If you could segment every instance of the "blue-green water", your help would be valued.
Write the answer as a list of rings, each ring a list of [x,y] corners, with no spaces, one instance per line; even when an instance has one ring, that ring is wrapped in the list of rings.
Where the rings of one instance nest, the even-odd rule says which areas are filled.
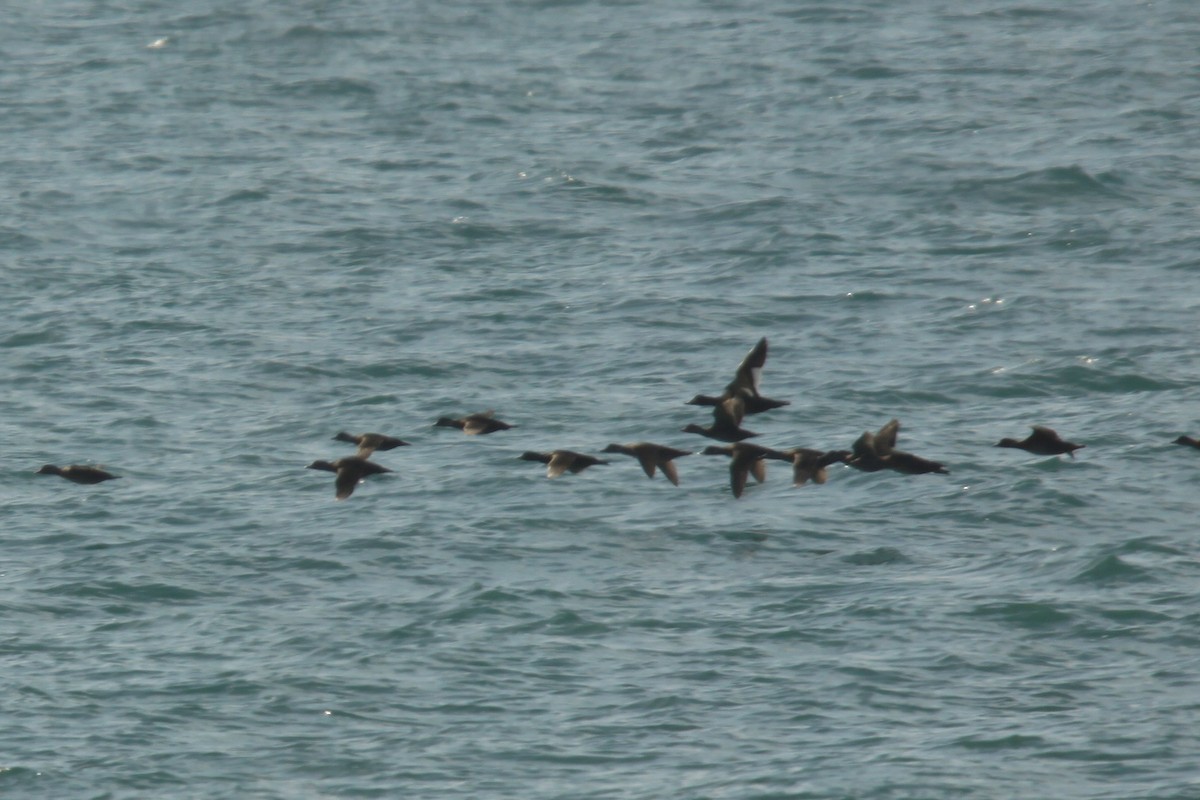
[[[25,798],[931,798],[1194,798],[1200,795],[1200,570],[1195,539],[1200,453],[1170,444],[1179,433],[1200,434],[1198,195],[1200,191],[1200,22],[1192,3],[794,2],[50,3],[12,7],[0,35],[0,610],[0,795]],[[903,447],[946,463],[951,476],[834,471],[826,485],[792,488],[782,465],[734,501],[723,458],[680,458],[681,487],[646,478],[631,458],[551,481],[519,452],[647,440],[698,450],[709,441],[679,431],[707,414],[684,400],[722,389],[745,352],[762,335],[772,343],[762,389],[792,406],[747,420],[763,445],[838,447],[898,416]],[[330,438],[337,430],[382,431],[413,443],[374,458],[394,470],[335,503],[331,476],[303,466],[351,452]],[[1087,446],[1074,461],[990,447],[1042,423]],[[436,417],[492,408],[517,429],[481,438],[431,426]],[[42,463],[103,463],[123,479],[88,487],[33,473]]]

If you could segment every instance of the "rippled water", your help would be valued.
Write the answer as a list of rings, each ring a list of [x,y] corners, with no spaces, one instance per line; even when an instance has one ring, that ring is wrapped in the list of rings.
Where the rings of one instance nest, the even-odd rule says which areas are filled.
[[[1200,454],[1169,442],[1199,432],[1197,346],[1197,20],[1191,3],[776,2],[224,3],[83,2],[16,7],[0,38],[0,369],[2,662],[0,792],[11,797],[966,798],[1193,798],[1199,790],[1196,518]],[[648,440],[699,451],[708,441],[679,431],[707,414],[684,400],[720,390],[760,335],[771,340],[763,391],[793,404],[746,421],[766,446],[840,447],[897,416],[903,447],[946,463],[951,476],[834,471],[827,485],[792,488],[781,464],[735,501],[724,459],[683,457],[677,489],[625,458],[550,482],[520,452]],[[303,466],[351,451],[329,437],[339,430],[389,432],[414,445],[374,456],[393,470],[334,503],[331,476]],[[990,447],[1046,424],[1086,446],[1073,461]],[[438,416],[489,409],[518,428],[482,438],[431,426]],[[91,487],[33,474],[41,463],[103,463],[122,479]]]

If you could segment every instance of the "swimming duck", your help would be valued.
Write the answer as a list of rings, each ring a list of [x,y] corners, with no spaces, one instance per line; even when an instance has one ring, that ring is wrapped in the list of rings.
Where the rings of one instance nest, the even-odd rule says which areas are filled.
[[[768,458],[791,461],[791,456],[779,451],[746,442],[737,442],[726,446],[708,446],[701,452],[706,455],[723,455],[731,458],[730,467],[731,487],[734,498],[738,498],[742,495],[749,475],[753,475],[757,483],[765,481],[766,471],[764,460]]]
[[[1018,441],[1012,438],[1003,438],[994,446],[1021,449],[1037,455],[1056,455],[1065,453],[1074,458],[1074,451],[1086,446],[1065,441],[1053,430],[1047,427],[1035,425],[1031,426],[1033,432],[1023,440]]]
[[[466,435],[480,435],[487,434],[502,430],[506,430],[516,427],[494,418],[494,412],[489,411],[480,413],[474,413],[461,418],[456,418],[441,417],[435,422],[435,426],[446,427],[454,427],[462,430]]]
[[[794,486],[803,486],[810,480],[817,484],[824,484],[827,480],[827,467],[835,463],[847,463],[853,455],[851,451],[840,450],[830,451],[824,451],[806,448],[793,448],[781,451],[790,456],[793,464],[793,474]]]
[[[741,428],[741,423],[745,413],[744,400],[740,395],[735,395],[724,400],[714,407],[713,412],[714,423],[706,428],[692,423],[683,428],[682,432],[695,433],[721,441],[730,442],[736,442],[757,436],[757,433]]]
[[[883,458],[893,451],[901,422],[893,418],[876,432],[865,432],[853,443],[851,457],[846,463],[859,470],[867,472],[876,472],[888,468]]]
[[[1173,443],[1192,447],[1196,448],[1200,448],[1200,440],[1185,435],[1181,435],[1173,441]]]
[[[50,474],[57,475],[77,484],[96,484],[121,477],[99,468],[85,465],[69,465],[65,467],[60,467],[48,464],[41,467],[36,474]]]
[[[376,451],[387,451],[402,446],[408,446],[410,443],[397,438],[376,433],[351,434],[343,431],[336,434],[333,439],[354,444],[359,448],[356,457],[366,459]]]
[[[762,396],[759,391],[760,376],[767,357],[767,339],[763,336],[739,365],[734,378],[719,397],[697,394],[686,404],[710,406],[718,406],[723,402],[735,396],[741,397],[744,402],[744,414],[755,414],[788,405],[789,401],[774,400]]]
[[[673,485],[678,486],[679,482],[677,471],[672,459],[692,454],[688,451],[679,450],[661,445],[643,442],[629,444],[610,444],[601,452],[610,453],[621,453],[637,459],[648,477],[653,478],[655,474],[656,468],[661,469],[664,475]]]
[[[540,462],[547,465],[547,478],[553,478],[558,477],[568,470],[573,473],[579,473],[591,466],[599,464],[607,464],[608,462],[595,457],[567,450],[556,450],[546,453],[542,453],[531,451],[527,451],[517,458],[523,460]]]
[[[392,472],[391,470],[361,457],[354,456],[341,458],[332,462],[321,460],[314,461],[305,468],[332,472],[336,473],[335,488],[337,500],[343,500],[351,496],[358,484],[370,475]]]

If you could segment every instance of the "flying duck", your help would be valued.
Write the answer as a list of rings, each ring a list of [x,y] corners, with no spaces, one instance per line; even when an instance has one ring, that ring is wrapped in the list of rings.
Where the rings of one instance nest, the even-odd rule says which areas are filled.
[[[851,457],[846,463],[859,470],[867,472],[876,472],[888,468],[883,458],[893,451],[901,422],[893,418],[875,433],[868,431],[863,433],[853,444]]]
[[[697,394],[686,404],[710,406],[717,406],[736,395],[744,400],[746,414],[755,414],[788,405],[789,401],[774,400],[762,396],[759,391],[760,376],[767,357],[767,340],[764,336],[751,350],[739,365],[734,378],[719,397]]]
[[[945,474],[951,474],[941,463],[926,459],[904,451],[894,450],[883,458],[886,468],[900,473],[913,475],[930,473]]]
[[[1023,440],[1018,441],[1012,438],[1003,438],[995,446],[1000,447],[1021,449],[1037,455],[1056,455],[1065,453],[1074,458],[1074,451],[1086,446],[1065,441],[1053,430],[1047,427],[1034,425],[1032,429],[1032,433]]]
[[[77,484],[96,484],[121,477],[99,468],[85,465],[69,465],[65,467],[60,467],[48,464],[41,467],[36,474],[50,474],[57,475]]]
[[[690,451],[679,450],[661,445],[643,442],[631,444],[610,444],[601,452],[610,453],[621,453],[637,459],[648,477],[653,478],[655,474],[656,468],[661,469],[665,477],[675,486],[679,485],[677,470],[672,460],[679,457],[690,455]]]
[[[595,457],[567,450],[556,450],[546,453],[542,453],[531,451],[527,451],[517,458],[523,460],[540,462],[547,465],[547,478],[553,478],[558,477],[568,470],[573,473],[579,473],[591,466],[599,464],[607,464],[608,462]]]
[[[336,434],[333,439],[354,444],[359,448],[356,457],[366,459],[376,451],[387,451],[402,446],[408,446],[410,443],[397,438],[377,433],[352,434],[343,431]]]
[[[701,452],[706,455],[723,455],[731,458],[730,466],[731,486],[733,495],[736,499],[742,495],[749,475],[753,475],[757,483],[762,483],[765,479],[766,470],[764,459],[769,458],[791,461],[791,456],[776,450],[745,442],[737,442],[726,446],[708,446]]]
[[[853,455],[851,451],[839,450],[827,451],[805,448],[793,448],[782,452],[792,458],[794,486],[803,486],[810,480],[817,484],[824,484],[827,480],[827,467],[835,463],[847,463]]]
[[[1172,441],[1173,443],[1192,447],[1200,449],[1200,441],[1187,435],[1182,435]]]
[[[741,423],[745,413],[745,401],[740,395],[734,395],[722,401],[713,408],[713,424],[705,427],[692,423],[683,428],[681,432],[695,433],[721,441],[730,442],[736,442],[757,436],[757,433],[741,428]]]
[[[336,473],[335,486],[337,500],[343,500],[351,496],[358,484],[370,475],[392,472],[391,470],[361,457],[353,456],[338,459],[332,462],[321,460],[313,461],[307,468]]]
[[[454,427],[460,429],[467,435],[480,435],[487,434],[502,430],[506,430],[517,427],[494,418],[494,412],[489,411],[480,413],[473,413],[461,418],[456,418],[441,417],[435,422],[435,426],[446,427]]]

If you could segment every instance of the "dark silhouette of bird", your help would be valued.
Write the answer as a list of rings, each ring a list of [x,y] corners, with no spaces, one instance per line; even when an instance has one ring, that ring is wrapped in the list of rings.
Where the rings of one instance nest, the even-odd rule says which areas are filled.
[[[883,458],[886,468],[905,474],[911,475],[932,473],[943,474],[951,474],[941,463],[920,457],[908,452],[894,450]]]
[[[1032,433],[1023,440],[1018,441],[1012,438],[1003,438],[995,446],[1000,447],[1021,449],[1037,455],[1057,455],[1065,453],[1074,458],[1074,451],[1086,446],[1065,441],[1053,430],[1047,427],[1034,425],[1032,429]]]
[[[358,448],[356,457],[366,459],[376,451],[385,451],[411,444],[398,438],[376,433],[352,434],[343,431],[336,434],[332,439],[355,444]]]
[[[745,414],[755,414],[788,405],[789,401],[775,400],[761,396],[759,389],[761,372],[766,360],[768,348],[767,340],[764,336],[751,350],[739,365],[734,378],[727,386],[722,395],[712,396],[701,394],[696,395],[686,404],[710,406],[718,406],[723,402],[735,396],[743,398]]]
[[[77,484],[97,484],[109,480],[116,479],[120,477],[97,467],[82,465],[70,465],[63,467],[47,464],[38,469],[36,474],[50,474],[57,475]]]
[[[1182,435],[1172,441],[1173,443],[1188,446],[1195,448],[1200,449],[1200,441],[1192,437],[1186,435]]]
[[[860,471],[875,472],[888,469],[905,474],[924,474],[929,473],[950,474],[943,464],[898,449],[895,447],[901,423],[896,419],[892,419],[875,433],[864,432],[853,445],[851,457],[846,463]]]
[[[706,455],[722,455],[730,457],[730,477],[733,496],[738,499],[743,493],[749,476],[753,475],[757,483],[762,483],[766,476],[765,458],[792,461],[791,456],[780,451],[745,442],[737,442],[726,446],[708,446],[701,452]]]
[[[793,486],[803,486],[809,481],[818,484],[824,484],[828,478],[827,467],[836,463],[847,463],[853,455],[851,451],[841,450],[828,451],[806,448],[793,448],[779,451],[791,456],[793,467]]]
[[[332,462],[321,460],[312,462],[306,468],[336,473],[335,486],[335,495],[337,500],[343,500],[351,496],[358,484],[370,475],[392,472],[391,470],[364,458],[355,456],[341,458]]]
[[[610,444],[601,452],[610,453],[618,453],[630,456],[637,459],[648,477],[653,478],[657,469],[661,469],[662,473],[673,485],[678,486],[679,482],[677,471],[673,459],[691,454],[690,451],[678,450],[667,446],[644,442],[629,444]]]
[[[557,477],[568,471],[575,473],[579,473],[591,466],[608,463],[607,461],[588,455],[566,450],[554,450],[546,453],[527,451],[517,458],[523,460],[540,462],[547,465],[547,478],[553,478]]]
[[[742,428],[741,423],[745,413],[744,402],[742,396],[734,395],[716,405],[713,409],[713,422],[711,426],[705,427],[692,423],[682,428],[683,432],[698,434],[721,441],[730,442],[736,442],[757,436],[757,433]]]
[[[474,413],[461,418],[440,417],[435,423],[437,427],[456,427],[468,435],[482,435],[517,427],[495,419],[493,411]]]
[[[876,432],[865,432],[852,444],[852,456],[846,463],[858,470],[869,472],[876,472],[888,468],[883,458],[894,450],[900,424],[897,419],[892,419]]]

